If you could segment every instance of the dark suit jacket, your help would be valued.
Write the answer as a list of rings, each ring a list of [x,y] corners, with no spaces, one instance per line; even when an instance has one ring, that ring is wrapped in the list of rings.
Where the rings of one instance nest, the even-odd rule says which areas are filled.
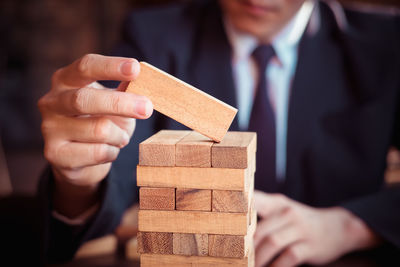
[[[343,9],[348,25],[344,29],[338,22],[333,11],[325,3],[318,3],[313,16],[319,23],[319,31],[311,32],[309,26],[300,43],[298,64],[291,90],[288,125],[287,150],[287,177],[280,191],[293,199],[316,207],[343,206],[358,216],[387,241],[400,248],[400,186],[386,187],[383,179],[388,148],[392,146],[400,146],[400,110],[399,100],[400,78],[400,43],[399,18],[395,16],[369,14]],[[231,105],[237,106],[231,68],[231,48],[227,40],[222,23],[220,11],[215,1],[201,1],[190,4],[148,9],[134,12],[125,23],[123,41],[116,51],[118,55],[135,58],[146,61],[197,87]],[[102,183],[102,200],[100,209],[94,218],[83,227],[77,228],[69,227],[47,215],[47,256],[52,259],[69,259],[83,241],[102,235],[113,230],[117,225],[124,210],[138,198],[134,175],[138,157],[138,143],[150,136],[157,130],[168,128],[183,129],[182,125],[156,112],[151,119],[137,122],[136,131],[130,144],[122,150],[109,175]],[[44,200],[51,191],[52,185],[51,171],[44,175],[41,191]],[[238,130],[236,119],[230,130]],[[44,207],[51,210],[51,202]]]

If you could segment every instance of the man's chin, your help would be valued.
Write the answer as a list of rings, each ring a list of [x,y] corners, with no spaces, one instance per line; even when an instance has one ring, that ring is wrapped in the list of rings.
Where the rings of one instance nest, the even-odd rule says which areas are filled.
[[[259,39],[264,39],[268,37],[270,32],[271,32],[271,24],[265,23],[266,22],[262,23],[253,19],[251,20],[242,21],[236,25],[235,26],[237,30],[244,33],[249,34],[258,38]]]

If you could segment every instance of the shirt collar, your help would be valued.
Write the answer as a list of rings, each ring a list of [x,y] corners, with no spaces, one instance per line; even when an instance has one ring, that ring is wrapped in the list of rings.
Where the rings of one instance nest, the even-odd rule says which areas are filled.
[[[293,57],[286,52],[292,51],[297,48],[301,38],[310,19],[314,4],[314,0],[306,0],[295,16],[289,22],[272,40],[272,45],[274,48],[278,58],[282,64],[290,64],[289,60]],[[225,16],[224,23],[228,38],[233,49],[233,57],[234,63],[248,58],[251,54],[258,44],[258,40],[253,35],[237,31],[228,19]]]

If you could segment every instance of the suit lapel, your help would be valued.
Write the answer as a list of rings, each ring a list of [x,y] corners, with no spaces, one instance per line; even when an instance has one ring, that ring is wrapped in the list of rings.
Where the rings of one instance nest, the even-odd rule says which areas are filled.
[[[289,104],[287,144],[287,176],[281,191],[295,199],[312,204],[317,190],[315,180],[324,178],[318,176],[315,166],[314,149],[320,145],[321,132],[321,121],[324,115],[340,110],[347,106],[346,99],[346,79],[341,69],[343,62],[339,48],[335,41],[335,29],[334,22],[325,6],[317,5],[315,12],[324,12],[318,32],[311,35],[306,32],[303,37],[299,47],[297,68],[293,82]]]

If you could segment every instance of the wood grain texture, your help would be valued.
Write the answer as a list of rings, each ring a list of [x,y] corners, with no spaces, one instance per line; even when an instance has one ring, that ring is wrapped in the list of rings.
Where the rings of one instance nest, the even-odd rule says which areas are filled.
[[[249,251],[253,244],[253,238],[256,228],[257,220],[256,222],[257,216],[255,212],[251,213],[251,218],[252,223],[249,227],[247,235],[229,235],[209,234],[209,256],[220,257],[243,258],[249,255]]]
[[[221,190],[212,190],[212,212],[230,212],[247,213],[249,210],[249,194],[250,190],[247,192],[243,191]]]
[[[173,237],[172,233],[158,232],[138,232],[137,241],[138,239],[138,253],[145,253],[166,254],[173,254]]]
[[[182,131],[162,130],[147,139],[139,144],[139,165],[148,166],[175,166],[175,147],[176,143],[190,133],[190,131]]]
[[[177,233],[173,233],[173,254],[179,255],[194,256],[208,256],[208,234],[197,234]]]
[[[246,185],[247,191],[220,190],[212,190],[212,212],[236,212],[247,213],[251,214],[251,210],[250,208],[254,193],[254,175],[249,177],[247,187]]]
[[[205,233],[216,234],[239,235],[247,235],[249,216],[244,213],[225,213],[193,211],[165,211],[143,210],[139,210],[139,221],[138,225],[139,231],[150,232],[161,232],[184,233]]]
[[[237,113],[236,109],[190,85],[164,72],[145,62],[140,62],[141,70],[139,75],[134,81],[130,82],[126,91],[141,95],[147,96],[152,102],[155,109],[165,115],[193,129],[218,142],[222,140]]]
[[[243,169],[248,168],[251,162],[255,160],[255,156],[257,145],[257,138],[256,133],[252,132],[236,132],[232,131],[227,133],[222,141],[213,145],[212,150],[211,156],[212,160],[212,167],[225,168],[236,168]]]
[[[245,248],[245,236],[227,235],[219,235],[209,234],[209,255],[215,257],[244,258],[246,253]]]
[[[199,211],[211,211],[211,190],[201,189],[188,189],[176,188],[176,210]]]
[[[254,179],[254,173],[249,169],[235,169],[213,168],[189,167],[164,167],[142,166],[137,166],[137,186],[158,187],[187,188],[208,189],[235,190],[245,190],[247,191],[250,184],[249,179]]]
[[[175,149],[176,151],[175,157],[176,161],[175,166],[192,167],[211,167],[211,148],[214,143],[212,140],[197,132],[193,131],[187,135],[178,142]]]
[[[140,209],[149,210],[175,210],[175,188],[162,188],[144,187],[139,188],[139,205]]]
[[[254,258],[249,257],[241,259],[235,258],[221,258],[206,256],[192,256],[170,255],[144,254],[140,255],[140,261],[141,267],[161,267],[159,266],[168,267],[254,267]]]

